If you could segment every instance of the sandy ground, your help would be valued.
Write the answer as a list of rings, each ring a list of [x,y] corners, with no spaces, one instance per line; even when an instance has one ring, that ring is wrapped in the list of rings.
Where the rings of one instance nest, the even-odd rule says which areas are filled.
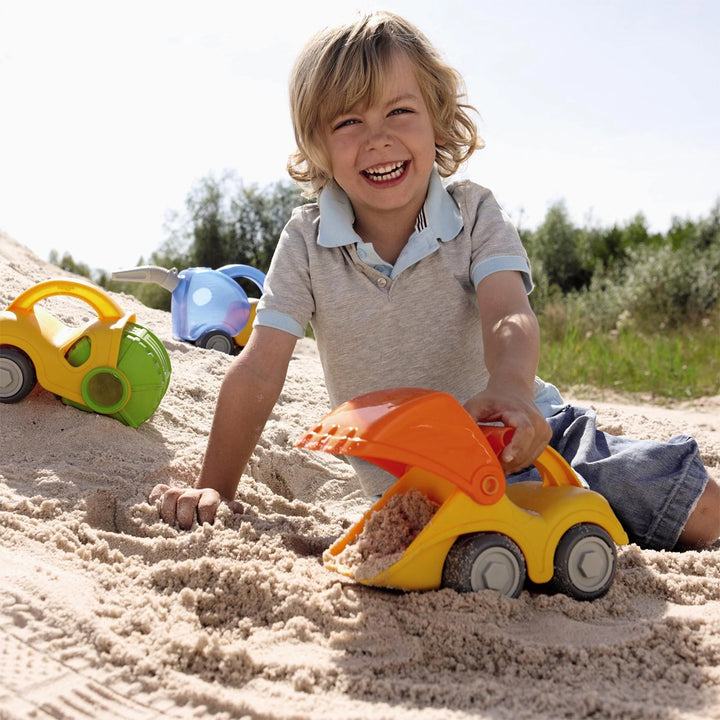
[[[321,552],[367,508],[350,467],[338,457],[293,448],[291,443],[328,410],[320,367],[311,340],[299,342],[284,390],[241,484],[245,513],[234,515],[224,506],[216,522],[182,532],[163,524],[145,497],[154,483],[191,484],[200,466],[218,389],[230,358],[172,339],[169,314],[145,308],[128,296],[116,298],[162,340],[171,356],[173,371],[169,389],[156,413],[138,429],[69,407],[39,386],[19,404],[0,406],[0,719],[91,718],[102,720],[172,718],[278,718],[344,720],[583,718],[720,718],[720,549],[681,553],[644,551],[633,545],[619,548],[619,569],[608,595],[592,603],[525,591],[515,600],[488,593],[461,595],[449,590],[404,594],[360,585],[322,567]],[[576,402],[595,406],[606,429],[631,436],[665,438],[684,431],[697,437],[709,467],[720,467],[720,397],[668,407],[578,396]],[[6,236],[0,235],[0,305],[2,309],[33,283],[64,274]],[[90,314],[68,299],[55,299],[53,309],[60,319],[75,325]]]

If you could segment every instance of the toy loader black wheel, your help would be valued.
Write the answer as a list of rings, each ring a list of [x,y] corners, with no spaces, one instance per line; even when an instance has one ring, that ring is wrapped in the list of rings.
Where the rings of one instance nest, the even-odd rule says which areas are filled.
[[[526,564],[522,551],[510,538],[502,534],[489,532],[464,535],[458,538],[447,555],[443,570],[442,585],[460,592],[474,592],[482,590],[492,590],[510,597],[518,597],[524,586],[526,577]]]
[[[557,546],[555,557],[555,571],[552,586],[559,591],[579,600],[592,600],[605,594],[612,584],[616,569],[617,553],[615,545],[611,537],[602,527],[589,523],[582,523],[573,526],[564,534]]]
[[[213,330],[205,333],[195,342],[198,347],[210,349],[225,353],[233,356],[239,349],[232,337],[223,331]]]
[[[29,357],[21,350],[13,346],[0,346],[0,403],[17,403],[29,394],[37,382],[35,367]]]

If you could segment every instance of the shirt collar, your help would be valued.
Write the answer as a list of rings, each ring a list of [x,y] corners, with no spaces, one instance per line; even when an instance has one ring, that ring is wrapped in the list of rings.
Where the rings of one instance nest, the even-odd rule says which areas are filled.
[[[318,236],[318,244],[324,247],[337,247],[363,242],[353,229],[354,217],[352,206],[346,193],[332,180],[320,193],[318,200],[320,214]],[[462,217],[460,211],[452,197],[444,186],[437,170],[433,169],[430,178],[427,196],[416,222],[415,232],[428,233],[431,237],[447,242],[455,238],[463,227]]]

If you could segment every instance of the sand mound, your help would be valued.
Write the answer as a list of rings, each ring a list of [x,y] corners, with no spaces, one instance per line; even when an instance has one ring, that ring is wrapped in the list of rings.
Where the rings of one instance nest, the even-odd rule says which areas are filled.
[[[292,442],[329,409],[319,364],[312,341],[299,342],[282,396],[254,454],[240,490],[246,513],[235,516],[225,507],[216,522],[183,533],[161,523],[145,497],[154,483],[191,484],[200,466],[218,389],[230,358],[172,340],[169,315],[144,307],[127,295],[116,299],[163,340],[174,368],[168,392],[153,417],[137,429],[69,407],[39,387],[17,405],[0,405],[0,718],[238,718],[387,719],[533,718],[720,718],[720,549],[680,554],[621,548],[617,578],[608,595],[593,603],[525,592],[515,601],[488,593],[461,595],[449,590],[406,594],[363,587],[322,567],[321,552],[368,508],[351,469],[342,459],[292,448]],[[636,436],[668,437],[682,431],[697,436],[709,465],[720,466],[720,397],[689,405],[635,406],[613,401],[595,402],[602,422],[615,432]],[[64,274],[7,236],[0,235],[0,308],[33,283]],[[58,299],[53,311],[67,322],[78,320],[78,308],[70,300]]]

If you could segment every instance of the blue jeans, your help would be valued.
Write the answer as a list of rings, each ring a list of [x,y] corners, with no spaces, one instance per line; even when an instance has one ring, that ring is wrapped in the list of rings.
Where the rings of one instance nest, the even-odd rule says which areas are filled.
[[[566,405],[563,409],[547,418],[553,433],[550,445],[563,456],[588,487],[606,498],[633,543],[652,549],[673,549],[709,478],[695,440],[682,434],[665,442],[638,440],[608,434],[597,429],[595,412],[590,409]],[[537,470],[532,469],[508,477],[508,483],[526,479]]]

